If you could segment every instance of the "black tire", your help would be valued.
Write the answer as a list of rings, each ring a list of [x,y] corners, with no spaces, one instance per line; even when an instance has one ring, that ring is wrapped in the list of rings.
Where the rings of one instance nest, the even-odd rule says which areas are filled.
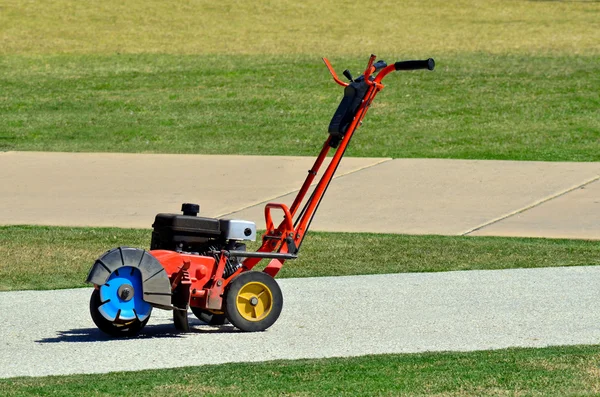
[[[97,327],[103,332],[111,336],[124,337],[137,335],[149,320],[150,316],[147,317],[144,321],[140,321],[137,319],[125,322],[118,321],[116,322],[112,322],[103,317],[98,310],[98,309],[102,303],[100,299],[100,293],[98,289],[94,289],[90,299],[90,312],[92,319]]]
[[[276,281],[266,273],[253,271],[247,271],[240,274],[234,278],[227,288],[225,295],[225,306],[227,318],[236,327],[242,331],[247,332],[256,332],[263,331],[273,325],[278,318],[281,312],[283,304],[283,296],[280,288]]]
[[[190,307],[193,314],[201,321],[209,325],[219,326],[224,325],[227,321],[227,316],[223,313],[221,314],[213,313],[207,310],[201,309],[197,307]]]

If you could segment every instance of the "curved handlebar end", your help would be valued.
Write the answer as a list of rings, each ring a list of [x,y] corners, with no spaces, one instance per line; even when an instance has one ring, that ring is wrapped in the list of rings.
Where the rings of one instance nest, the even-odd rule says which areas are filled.
[[[427,61],[427,69],[431,71],[433,71],[435,67],[435,62],[433,58],[429,58]]]
[[[323,57],[322,59],[326,65],[335,82],[340,85],[344,87],[348,86],[348,83],[346,83],[340,80],[334,70],[327,58]]]

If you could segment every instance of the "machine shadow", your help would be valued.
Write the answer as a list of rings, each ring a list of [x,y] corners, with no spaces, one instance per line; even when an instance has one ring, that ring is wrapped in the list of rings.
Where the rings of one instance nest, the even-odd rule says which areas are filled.
[[[225,325],[217,327],[213,326],[209,326],[199,321],[198,322],[190,321],[190,332],[184,333],[176,330],[172,324],[166,324],[146,325],[137,336],[121,337],[113,337],[104,333],[97,328],[79,328],[56,332],[58,336],[45,338],[34,341],[42,344],[67,342],[71,343],[88,342],[105,342],[129,339],[134,339],[138,340],[149,339],[181,338],[187,335],[200,334],[218,334],[237,333],[242,332],[230,325]]]

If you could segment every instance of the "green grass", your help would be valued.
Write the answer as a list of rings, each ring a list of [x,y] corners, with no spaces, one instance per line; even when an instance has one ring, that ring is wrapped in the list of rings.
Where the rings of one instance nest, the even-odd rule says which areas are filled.
[[[0,54],[114,53],[235,54],[268,54],[367,55],[371,52],[379,54],[414,54],[452,52],[523,53],[552,52],[585,54],[592,52],[599,53],[600,31],[598,24],[600,5],[596,1],[445,0],[364,0],[360,2],[307,0],[247,1],[224,0],[217,2],[202,0],[167,2],[156,0],[102,0],[79,1],[67,0],[39,1],[3,0],[0,10]]]
[[[150,55],[61,55],[57,56],[4,56],[0,61],[0,150],[202,153],[221,154],[315,155],[326,136],[327,126],[341,96],[341,91],[331,80],[323,64],[314,56],[279,57],[204,55],[198,56]],[[600,56],[542,56],[492,55],[480,53],[439,57],[436,72],[403,72],[388,77],[386,89],[381,93],[347,151],[349,156],[454,158],[565,161],[600,161]],[[346,66],[357,72],[363,65],[363,58],[340,57],[332,59],[339,72]]]
[[[364,68],[367,55],[373,51],[390,62],[400,59],[434,57],[438,62],[436,73],[414,72],[388,77],[388,87],[378,98],[366,122],[353,141],[348,156],[417,157],[566,161],[598,161],[600,157],[600,30],[597,23],[600,13],[600,2],[469,0],[451,2],[440,0],[379,1],[371,0],[350,4],[343,1],[232,1],[208,2],[204,0],[176,2],[131,0],[125,3],[114,0],[79,2],[68,0],[30,2],[7,0],[0,7],[0,151],[10,150],[313,155],[318,149],[342,92],[331,81],[318,57],[330,56],[339,72],[348,66],[355,74]]]
[[[277,277],[339,276],[344,275],[396,273],[405,272],[429,272],[480,269],[528,268],[535,267],[600,265],[600,246],[597,241],[519,238],[423,236],[384,234],[311,232],[302,247],[299,259],[287,262]],[[1,226],[0,231],[0,290],[53,289],[85,286],[84,280],[95,259],[108,249],[118,246],[129,246],[148,248],[150,237],[150,230],[107,228],[81,228],[26,226]]]
[[[361,396],[372,395],[395,396],[421,396],[425,395],[448,396],[590,396],[600,394],[600,346],[575,346],[538,349],[512,349],[493,351],[461,353],[436,353],[366,356],[361,357],[234,364],[94,375],[81,375],[6,379],[0,380],[0,394],[4,396],[74,396],[78,395],[115,396],[241,395],[246,396]]]

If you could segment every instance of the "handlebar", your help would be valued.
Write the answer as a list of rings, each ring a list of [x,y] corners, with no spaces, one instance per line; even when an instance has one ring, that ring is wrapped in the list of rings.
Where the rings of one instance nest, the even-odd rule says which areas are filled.
[[[368,85],[378,84],[387,74],[393,71],[403,71],[425,69],[432,71],[435,67],[435,62],[433,58],[429,58],[425,60],[418,60],[400,61],[396,62],[392,65],[388,65],[383,61],[374,62],[376,58],[376,55],[371,55],[368,65],[366,69],[361,77],[364,77],[364,82]],[[323,57],[323,59],[335,82],[344,87],[348,86],[348,84],[340,80],[327,59]],[[379,72],[373,81],[370,79],[371,74]],[[353,80],[345,74],[351,81]]]
[[[426,60],[412,60],[408,61],[396,62],[394,65],[395,70],[397,71],[404,70],[402,71],[409,70],[414,70],[423,69],[434,70],[435,64],[434,59],[430,58]]]
[[[430,58],[426,60],[421,60],[399,61],[393,64],[388,66],[381,71],[376,77],[374,81],[375,84],[379,84],[384,77],[391,72],[396,71],[416,70],[421,69],[434,70],[435,64],[434,59]]]

